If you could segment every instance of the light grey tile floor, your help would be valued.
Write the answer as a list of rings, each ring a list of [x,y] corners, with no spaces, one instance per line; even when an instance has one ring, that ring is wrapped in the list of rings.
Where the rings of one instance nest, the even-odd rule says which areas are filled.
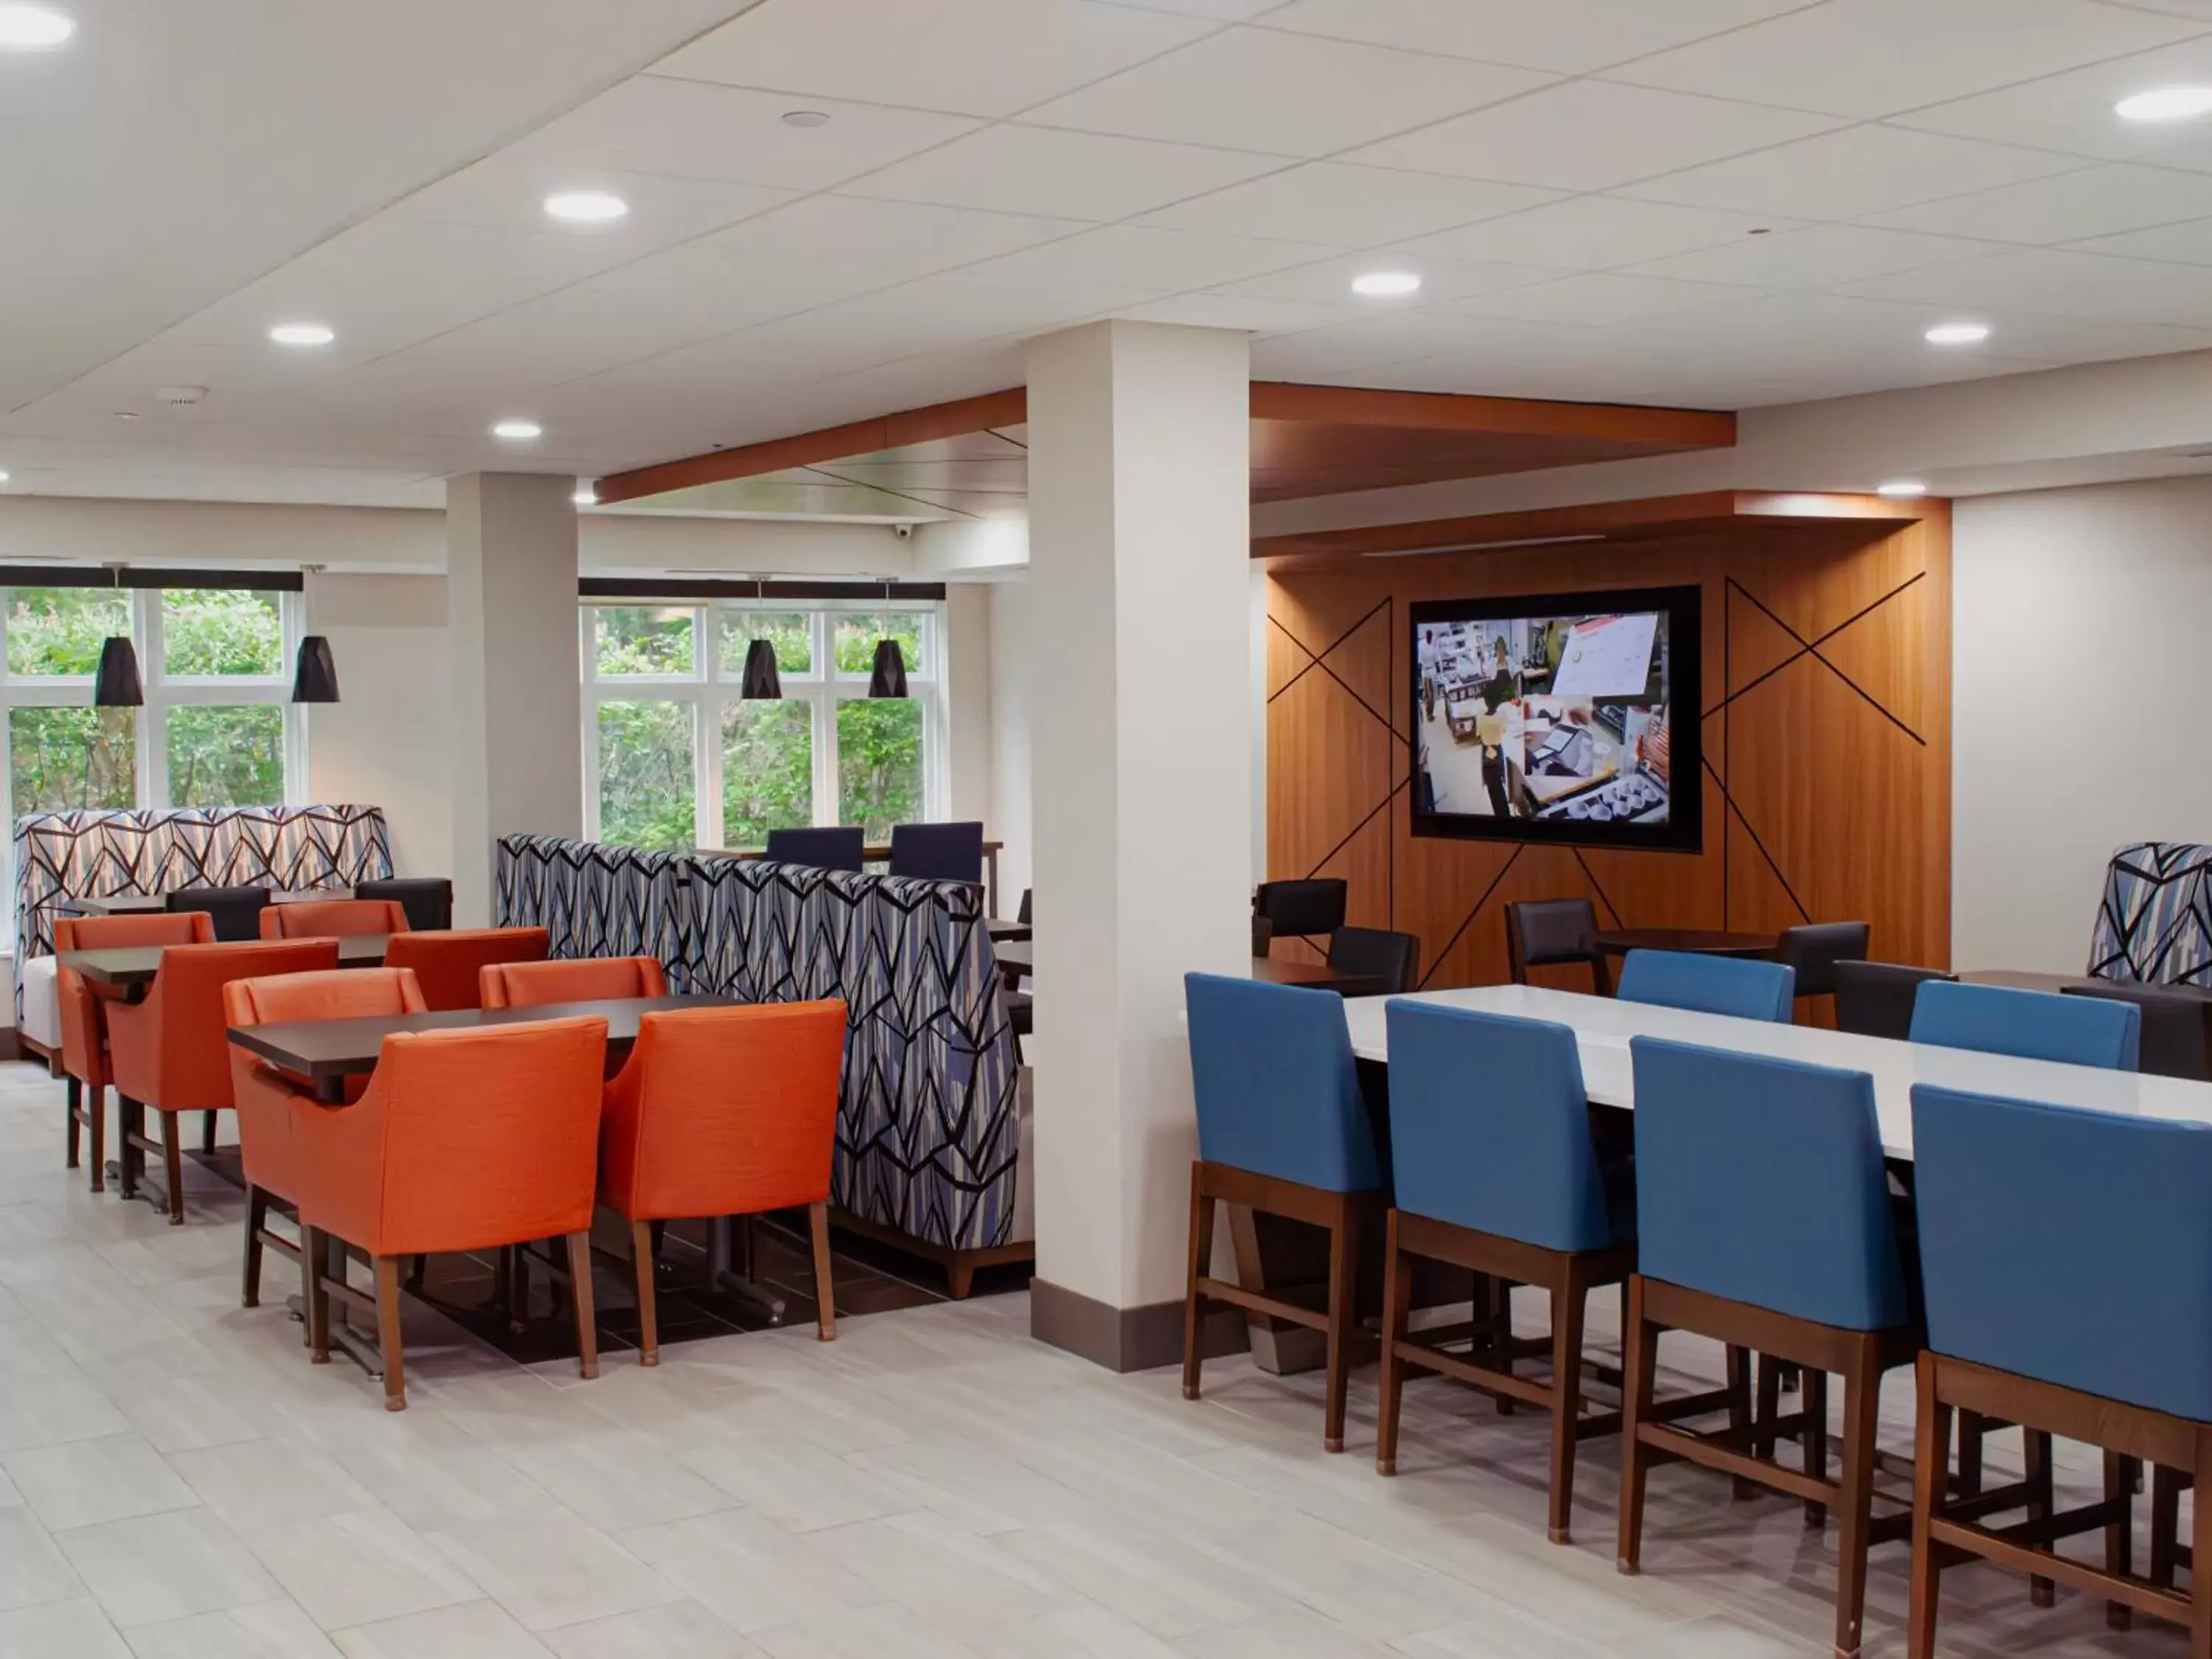
[[[1613,1571],[1617,1444],[1584,1447],[1572,1547],[1544,1542],[1545,1425],[1433,1380],[1410,1389],[1398,1478],[1373,1474],[1373,1370],[1355,1376],[1347,1453],[1322,1453],[1317,1379],[1269,1377],[1241,1358],[1210,1364],[1204,1402],[1183,1402],[1172,1371],[1118,1378],[1030,1340],[1021,1296],[843,1320],[832,1346],[802,1329],[676,1346],[654,1372],[619,1359],[588,1384],[566,1362],[520,1369],[422,1306],[407,1310],[411,1409],[394,1416],[353,1366],[310,1367],[282,1307],[237,1307],[238,1203],[218,1196],[174,1231],[148,1206],[94,1195],[61,1166],[61,1089],[27,1066],[0,1066],[0,1656],[157,1659],[1783,1659],[1828,1650],[1835,1543],[1778,1498],[1731,1503],[1724,1480],[1678,1467],[1655,1473],[1644,1574],[1631,1581]],[[2179,1658],[2180,1632],[2147,1620],[2118,1634],[2079,1595],[2039,1611],[2008,1574],[1968,1567],[1948,1577],[1941,1646],[1945,1655]],[[1902,1656],[1905,1556],[1897,1546],[1874,1555],[1866,1651]],[[1909,1398],[1899,1377],[1886,1398],[1885,1443],[1909,1448]],[[2081,1448],[2061,1449],[2061,1484],[2089,1493],[2097,1465]],[[1711,1374],[1717,1353],[1688,1341],[1671,1358],[1683,1381]],[[1593,1341],[1613,1341],[1612,1298],[1592,1301]]]

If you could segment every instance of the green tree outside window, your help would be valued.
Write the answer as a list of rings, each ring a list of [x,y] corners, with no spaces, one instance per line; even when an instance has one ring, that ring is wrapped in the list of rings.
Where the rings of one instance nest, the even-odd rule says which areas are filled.
[[[723,714],[723,842],[732,848],[763,848],[769,830],[808,826],[813,822],[811,705],[803,701],[753,701],[727,704]]]
[[[695,671],[694,614],[690,609],[662,606],[599,607],[594,613],[596,672],[602,677],[687,676]]]
[[[724,676],[733,678],[741,674],[750,641],[764,636],[771,641],[779,671],[785,674],[809,674],[813,672],[811,618],[805,614],[743,611],[722,613],[720,662]]]
[[[599,707],[600,839],[606,842],[665,851],[689,851],[696,845],[691,708],[684,702],[641,700],[602,702]]]
[[[866,840],[872,844],[888,841],[893,824],[920,820],[923,815],[923,708],[914,699],[842,699],[836,706],[840,823],[863,826]]]
[[[11,677],[89,676],[95,672],[106,638],[131,635],[131,595],[112,588],[21,588],[6,589],[6,666]]]
[[[177,808],[278,805],[283,799],[284,725],[283,708],[275,704],[219,706],[194,704],[173,707],[165,714],[169,805]]]
[[[164,672],[172,677],[252,676],[277,678],[286,673],[278,596],[272,592],[234,590],[165,590],[161,597]]]
[[[932,671],[922,645],[927,630],[927,615],[917,613],[841,613],[835,617],[835,657],[840,672],[866,674],[872,670],[878,641],[886,637],[898,641],[908,675],[926,675]]]

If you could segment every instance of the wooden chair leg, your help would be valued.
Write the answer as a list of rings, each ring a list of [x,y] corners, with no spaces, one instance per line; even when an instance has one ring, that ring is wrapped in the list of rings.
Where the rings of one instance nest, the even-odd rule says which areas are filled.
[[[1491,1329],[1492,1346],[1492,1364],[1496,1370],[1510,1376],[1514,1370],[1511,1282],[1498,1277],[1489,1279],[1492,1301]],[[1517,1403],[1510,1395],[1501,1394],[1493,1396],[1493,1409],[1499,1417],[1514,1415]]]
[[[1644,1317],[1644,1286],[1639,1274],[1630,1279],[1629,1316],[1624,1333],[1623,1422],[1620,1430],[1623,1466],[1620,1486],[1617,1567],[1623,1575],[1638,1572],[1649,1463],[1640,1440],[1640,1426],[1652,1410],[1656,1380],[1656,1332]]]
[[[262,1234],[266,1220],[268,1200],[265,1190],[248,1183],[246,1215],[240,1305],[250,1310],[258,1306],[263,1251]]]
[[[1982,1489],[1984,1443],[1989,1431],[1986,1419],[1971,1410],[1960,1409],[1956,1413],[1959,1443],[1959,1465],[1954,1490],[1962,1497],[1978,1496]]]
[[[1399,1248],[1399,1212],[1393,1206],[1386,1222],[1386,1255],[1378,1400],[1376,1464],[1378,1474],[1395,1476],[1404,1376],[1396,1346],[1405,1336],[1409,1319],[1412,1273]]]
[[[1875,1338],[1863,1337],[1844,1376],[1841,1492],[1838,1502],[1839,1526],[1836,1646],[1837,1659],[1856,1659],[1860,1650],[1879,1415],[1881,1371]]]
[[[65,1144],[65,1168],[75,1169],[80,1166],[80,1120],[83,1099],[83,1085],[81,1079],[70,1074],[66,1083]]]
[[[182,1167],[182,1115],[180,1112],[157,1112],[162,1122],[162,1139],[165,1173],[167,1187],[168,1220],[171,1226],[182,1226],[185,1221]]]
[[[599,1375],[589,1234],[588,1230],[568,1234],[567,1241],[570,1284],[570,1299],[576,1325],[581,1377],[591,1380]]]
[[[1827,1475],[1827,1373],[1809,1370],[1802,1373],[1801,1398],[1806,1427],[1802,1437],[1804,1471],[1821,1480]],[[1809,1500],[1805,1506],[1805,1519],[1808,1528],[1818,1528],[1826,1525],[1826,1505]]]
[[[1200,1336],[1204,1309],[1199,1283],[1211,1266],[1215,1206],[1204,1194],[1201,1169],[1194,1162],[1191,1172],[1191,1190],[1184,1329],[1182,1393],[1184,1399],[1194,1401],[1200,1397],[1201,1358]]]
[[[216,1151],[216,1137],[217,1113],[212,1109],[203,1114],[202,1142],[203,1155],[211,1155]]]
[[[118,1134],[118,1191],[127,1200],[137,1197],[137,1179],[143,1152],[133,1139],[143,1135],[143,1106],[117,1090],[116,1114]]]
[[[384,1383],[386,1410],[395,1412],[405,1409],[404,1376],[400,1314],[402,1258],[397,1255],[378,1255],[374,1262],[380,1348],[384,1367]]]
[[[655,1261],[651,1247],[650,1223],[633,1219],[630,1224],[638,1316],[641,1332],[641,1366],[654,1367],[659,1364],[657,1325],[657,1305],[654,1281]]]
[[[1582,1263],[1571,1255],[1565,1265],[1563,1283],[1552,1297],[1553,1334],[1552,1431],[1548,1535],[1553,1545],[1567,1545],[1571,1540],[1571,1516],[1581,1394],[1581,1375],[1586,1306],[1589,1288]]]
[[[2133,1561],[2131,1498],[2136,1474],[2136,1459],[2107,1449],[2103,1455],[2104,1493],[2106,1499],[2120,1501],[2124,1506],[2105,1529],[2106,1571],[2120,1576],[2131,1573]],[[2122,1632],[2131,1628],[2131,1607],[2118,1601],[2107,1601],[2105,1620],[2109,1628]]]
[[[835,1340],[834,1277],[826,1201],[809,1206],[810,1231],[817,1310],[817,1339],[824,1342]]]
[[[1754,1435],[1752,1443],[1753,1455],[1763,1458],[1773,1457],[1778,1438],[1772,1425],[1778,1420],[1783,1366],[1781,1363],[1766,1355],[1755,1355],[1756,1400],[1753,1413]]]
[[[407,1287],[410,1292],[419,1293],[426,1281],[428,1256],[425,1253],[416,1253],[410,1258],[406,1282]]]
[[[1731,1346],[1726,1349],[1726,1384],[1729,1402],[1728,1407],[1729,1430],[1740,1437],[1754,1425],[1753,1371],[1753,1357],[1747,1349]],[[1760,1489],[1756,1483],[1739,1476],[1732,1479],[1732,1498],[1739,1502],[1756,1497]]]
[[[2197,1564],[2212,1563],[2212,1434],[2200,1426],[2196,1436],[2196,1465],[2193,1474],[2196,1497],[2192,1507],[2192,1581],[2199,1569]],[[2195,1593],[2192,1583],[2190,1659],[2212,1659],[2212,1594]],[[2212,1572],[2212,1565],[2200,1570]]]
[[[1348,1201],[1340,1201],[1331,1232],[1328,1314],[1324,1449],[1333,1453],[1342,1452],[1347,1396],[1350,1349],[1354,1327],[1354,1301],[1358,1277],[1358,1223]]]
[[[2027,1517],[2032,1521],[2046,1519],[2052,1514],[2054,1499],[2051,1465],[2051,1437],[2048,1433],[2023,1426],[2024,1462],[2029,1496],[2026,1509]],[[2055,1604],[2055,1583],[2051,1578],[2040,1577],[2030,1577],[2030,1604],[2039,1607],[2049,1607]]]
[[[1909,1571],[1908,1659],[1935,1659],[1935,1632],[1942,1566],[1930,1535],[1930,1522],[1948,1487],[1952,1408],[1936,1400],[1934,1361],[1924,1353],[1918,1363],[1913,1521],[1913,1553]]]
[[[2152,1510],[2148,1575],[2150,1583],[2166,1589],[2172,1587],[2178,1562],[2179,1500],[2182,1485],[2181,1474],[2163,1466],[2154,1466],[2151,1475]]]
[[[323,1282],[326,1249],[325,1235],[302,1218],[300,1229],[300,1247],[306,1341],[313,1364],[326,1364],[330,1359],[329,1298]]]
[[[106,1189],[106,1091],[105,1085],[94,1085],[88,1089],[88,1117],[90,1191],[98,1194]]]

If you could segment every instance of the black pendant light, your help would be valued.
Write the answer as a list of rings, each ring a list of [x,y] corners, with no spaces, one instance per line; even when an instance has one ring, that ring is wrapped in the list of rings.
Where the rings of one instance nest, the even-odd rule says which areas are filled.
[[[907,670],[901,646],[895,638],[879,637],[876,645],[868,696],[872,699],[904,699],[908,696]],[[891,586],[887,581],[884,585],[884,602],[889,606]]]
[[[96,674],[93,701],[95,707],[138,707],[144,703],[143,684],[132,641],[125,636],[110,636],[104,640]]]
[[[295,703],[337,703],[340,700],[333,655],[326,636],[308,635],[302,637],[298,651],[295,681],[291,700]]]
[[[779,668],[772,641],[757,635],[749,643],[742,674],[740,696],[743,700],[781,700],[782,696]],[[762,583],[757,579],[757,603],[764,591]]]

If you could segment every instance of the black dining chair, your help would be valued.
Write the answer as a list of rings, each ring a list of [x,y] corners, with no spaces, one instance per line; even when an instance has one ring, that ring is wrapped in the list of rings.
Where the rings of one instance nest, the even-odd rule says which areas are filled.
[[[1952,981],[1956,976],[1944,971],[1903,964],[1846,960],[1832,964],[1837,1028],[1845,1032],[1909,1041],[1914,1008],[1919,985],[1930,981]]]
[[[1844,961],[1865,961],[1869,949],[1870,929],[1868,923],[1853,921],[1802,925],[1784,929],[1779,935],[1772,959],[1792,968],[1796,973],[1795,996],[1798,999],[1835,994],[1835,965]]]
[[[1347,903],[1347,883],[1334,878],[1261,882],[1255,891],[1255,913],[1269,922],[1273,938],[1328,936],[1345,925]]]
[[[1593,942],[1597,928],[1594,907],[1588,898],[1512,902],[1503,906],[1510,975],[1512,983],[1528,984],[1528,971],[1531,967],[1586,963],[1590,969],[1596,994],[1608,995],[1610,988],[1608,966]]]
[[[167,894],[166,907],[172,913],[206,912],[210,917],[217,943],[251,941],[259,939],[259,915],[270,901],[267,886],[196,886],[174,890]]]
[[[774,828],[768,832],[764,855],[767,860],[820,869],[860,873],[864,866],[865,831],[859,826]]]
[[[1025,887],[1020,899],[1016,919],[1018,924],[1025,926],[1032,924],[1032,890]]]
[[[453,912],[453,884],[450,878],[436,878],[371,879],[356,886],[354,896],[362,900],[392,899],[401,903],[411,931],[444,931],[452,929]]]
[[[1417,936],[1407,933],[1343,926],[1332,933],[1327,960],[1328,967],[1340,972],[1373,977],[1379,981],[1378,994],[1401,995],[1416,989],[1419,945]]]
[[[897,824],[892,828],[889,872],[895,877],[958,882],[980,886],[983,879],[983,824],[980,822]]]
[[[2198,1081],[2212,1081],[2212,995],[2191,988],[2100,981],[2063,986],[2063,994],[2134,1003],[2142,1015],[2138,1070],[2142,1073]]]
[[[1270,955],[1273,931],[1272,923],[1264,916],[1255,914],[1251,919],[1252,954],[1256,958]]]

